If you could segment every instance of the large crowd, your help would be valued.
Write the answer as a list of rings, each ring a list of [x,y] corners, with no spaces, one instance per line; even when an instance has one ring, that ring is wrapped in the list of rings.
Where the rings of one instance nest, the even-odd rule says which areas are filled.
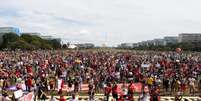
[[[148,95],[152,101],[159,101],[161,95],[177,95],[178,92],[182,94],[179,95],[192,95],[201,94],[201,53],[189,52],[166,52],[144,51],[132,51],[110,50],[47,50],[27,51],[23,51],[20,50],[16,51],[0,51],[0,87],[3,97],[12,93],[8,88],[15,85],[17,90],[22,89],[20,85],[23,81],[27,92],[35,92],[35,93],[39,99],[45,98],[49,93],[51,91],[61,96],[60,101],[65,101],[62,96],[62,94],[69,94],[73,96],[73,100],[75,95],[79,95],[81,92],[89,95],[90,100],[94,100],[94,95],[97,93],[104,93],[106,101],[108,101],[110,94],[117,101],[124,101],[124,99],[128,99],[128,101],[132,101],[133,97],[135,93],[135,89],[132,86],[132,84],[137,83],[142,83],[142,89],[139,100],[143,101],[147,101]],[[73,92],[67,92],[62,90],[63,85],[68,85],[68,87],[73,87]],[[88,92],[82,92],[81,90],[83,84],[88,84]],[[119,93],[117,85],[121,83],[122,85],[121,89],[123,93]],[[58,83],[57,81],[58,79],[62,80],[61,87],[57,87]],[[148,91],[143,90],[147,85]]]

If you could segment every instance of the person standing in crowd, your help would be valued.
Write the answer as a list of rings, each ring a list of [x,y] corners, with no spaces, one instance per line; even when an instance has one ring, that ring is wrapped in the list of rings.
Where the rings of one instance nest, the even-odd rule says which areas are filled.
[[[149,85],[149,90],[160,87],[161,82],[164,78],[162,90],[155,95],[165,94],[182,90],[184,92],[189,86],[191,94],[200,93],[199,87],[201,87],[199,81],[201,57],[201,53],[184,53],[180,54],[173,52],[134,51],[93,51],[89,50],[81,51],[48,50],[23,51],[19,50],[20,51],[0,51],[0,79],[3,79],[3,85],[2,89],[7,90],[10,86],[22,81],[26,81],[27,90],[31,92],[31,88],[35,81],[37,83],[36,88],[39,88],[40,95],[44,95],[45,93],[49,94],[49,85],[52,90],[59,89],[55,86],[56,84],[56,79],[59,78],[66,80],[62,85],[69,86],[66,88],[71,88],[73,92],[73,84],[75,88],[74,91],[78,93],[77,85],[84,84],[82,85],[88,84],[91,79],[94,80],[92,84],[94,86],[89,85],[89,90],[85,91],[89,93],[90,97],[93,98],[94,93],[103,91],[103,88],[101,84],[110,82],[117,83],[113,85],[111,84],[112,91],[105,92],[106,97],[109,92],[111,92],[114,98],[118,101],[118,93],[123,89],[118,89],[117,84],[126,81],[126,86],[128,80],[135,80],[136,83],[143,83],[142,92],[143,92],[146,85]],[[133,93],[132,88],[130,83],[130,87],[125,87],[128,88],[128,94],[125,95],[132,97]],[[32,77],[30,79],[25,77],[29,75],[34,76],[34,82]],[[54,79],[54,85],[52,82],[51,77],[55,78]],[[92,89],[92,88],[96,88],[97,92]],[[86,90],[85,88],[82,88],[81,91]],[[17,77],[17,80],[12,79]],[[150,93],[151,96],[155,94]],[[142,65],[144,67],[141,69]],[[168,89],[171,88],[171,91]],[[76,78],[80,78],[79,80]],[[33,82],[29,82],[32,80]]]
[[[156,91],[158,90],[154,91],[151,93],[150,101],[160,101],[160,97],[158,92]]]
[[[49,82],[50,90],[54,90],[55,86],[55,80],[52,78],[50,78]]]
[[[166,92],[170,91],[169,90],[169,88],[170,82],[168,78],[164,78],[163,82],[163,86],[164,86]]]
[[[79,83],[78,79],[75,79],[74,84],[74,92],[75,94],[78,93],[79,89]]]
[[[121,93],[120,94],[124,97],[122,98],[126,99],[128,95],[128,88],[125,81],[124,81],[121,87]]]
[[[28,77],[27,82],[27,89],[28,87],[27,91],[31,92],[31,89],[33,85],[32,86],[32,81],[31,77]]]
[[[110,94],[112,90],[112,87],[110,83],[107,83],[106,87],[105,88],[105,101],[109,101]]]
[[[128,97],[129,101],[133,101],[134,91],[135,90],[134,86],[133,81],[130,81],[130,83],[128,87]]]
[[[5,90],[6,90],[7,87],[8,89],[9,85],[8,79],[4,79],[3,81],[3,85],[2,89]]]
[[[44,84],[43,84],[41,80],[38,84],[38,90],[37,95],[38,93],[38,99],[44,100],[48,98],[45,92],[46,88]]]
[[[147,82],[149,89],[151,89],[154,82],[154,80],[152,76],[149,76],[147,80]]]
[[[115,100],[116,98],[116,101],[118,101],[118,87],[116,83],[115,82],[112,88],[112,95]]]
[[[186,80],[184,78],[181,83],[181,90],[185,95],[187,87],[186,82]]]
[[[89,97],[89,101],[94,101],[95,89],[93,82],[89,82],[89,87],[88,85],[89,89],[88,93]]]
[[[190,94],[193,94],[194,96],[195,90],[195,79],[192,77],[190,77],[189,80],[189,84]]]
[[[181,83],[180,79],[177,79],[176,82],[175,86],[175,90],[176,92],[180,91],[181,87]]]
[[[65,80],[61,79],[60,90],[59,88],[58,94],[62,94],[63,93],[64,81]]]

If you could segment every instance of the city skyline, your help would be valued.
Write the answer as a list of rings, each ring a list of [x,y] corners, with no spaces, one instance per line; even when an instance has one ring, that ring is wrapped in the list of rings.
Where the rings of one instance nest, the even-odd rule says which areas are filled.
[[[44,33],[45,35],[49,35],[59,37],[67,41],[74,42],[87,43],[93,43],[97,45],[101,45],[105,43],[110,46],[117,45],[124,42],[133,43],[156,38],[161,38],[165,36],[175,36],[181,33],[201,33],[201,18],[200,20],[201,14],[197,13],[201,7],[199,7],[201,1],[175,0],[170,0],[166,1],[156,0],[149,1],[145,0],[114,0],[116,1],[108,0],[61,0],[57,1],[46,0],[40,1],[42,0],[7,0],[5,1],[1,1],[0,6],[0,27],[9,26],[18,27],[24,32],[35,32]]]

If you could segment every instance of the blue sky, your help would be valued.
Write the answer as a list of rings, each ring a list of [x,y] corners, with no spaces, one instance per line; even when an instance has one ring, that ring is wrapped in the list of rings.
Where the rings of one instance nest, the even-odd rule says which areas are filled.
[[[78,43],[86,42],[90,42],[94,43],[98,45],[105,43],[111,46],[116,45],[122,42],[138,42],[143,40],[147,40],[155,38],[161,38],[164,36],[175,36],[180,33],[185,32],[194,32],[198,33],[201,32],[201,14],[199,11],[201,8],[200,3],[201,5],[201,0],[1,0],[0,7],[0,26],[11,26],[18,27],[24,32],[39,32],[45,35],[50,35],[61,38],[67,42]]]

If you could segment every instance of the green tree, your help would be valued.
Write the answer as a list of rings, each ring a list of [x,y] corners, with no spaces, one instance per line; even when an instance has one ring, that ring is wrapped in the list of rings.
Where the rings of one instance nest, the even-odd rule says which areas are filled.
[[[30,43],[35,47],[33,48],[37,49],[41,48],[41,42],[38,40],[34,40]]]
[[[29,44],[23,40],[20,39],[14,42],[9,43],[7,47],[8,48],[13,49],[11,50],[17,49],[21,49],[32,50],[33,49],[32,45]]]
[[[2,47],[5,48],[6,48],[9,43],[17,41],[19,38],[19,36],[17,34],[13,33],[6,33],[8,34],[4,34],[2,38],[3,38],[3,40]]]
[[[57,49],[61,48],[61,45],[59,41],[55,39],[51,40],[49,40],[49,44],[53,47],[51,48]]]
[[[41,49],[52,49],[52,46],[51,45],[46,43],[42,43],[41,45]]]
[[[45,40],[38,36],[33,36],[28,34],[24,34],[19,37],[19,36],[13,33],[8,33],[3,36],[3,44],[2,48],[17,49],[25,49],[30,50],[37,49],[41,48],[39,49],[57,49],[61,48],[61,46],[60,42],[55,39],[53,40]]]

